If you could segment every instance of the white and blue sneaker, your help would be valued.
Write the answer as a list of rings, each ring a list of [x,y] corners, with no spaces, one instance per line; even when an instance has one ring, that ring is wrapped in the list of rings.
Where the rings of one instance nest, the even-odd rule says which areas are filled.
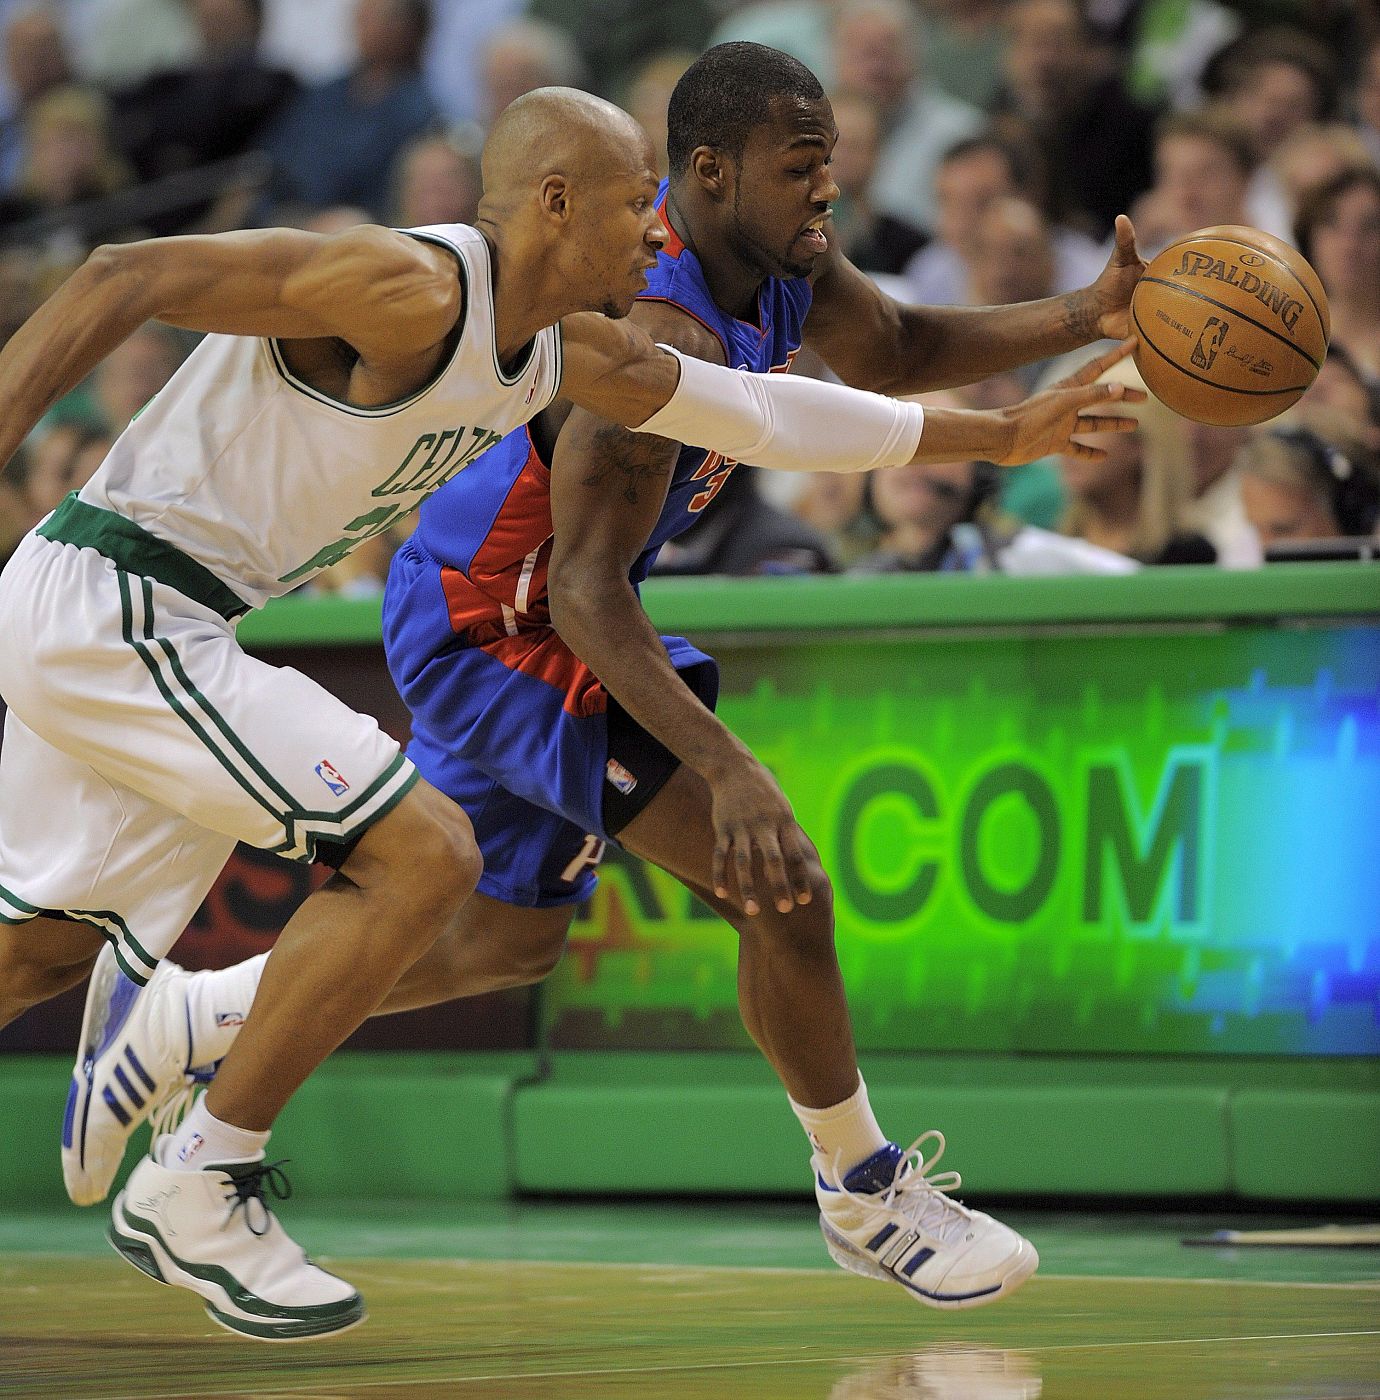
[[[352,1285],[314,1264],[284,1230],[265,1200],[265,1189],[282,1200],[292,1194],[279,1162],[251,1161],[191,1170],[170,1170],[149,1155],[141,1160],[114,1201],[108,1237],[115,1249],[132,1265],[155,1280],[199,1294],[211,1319],[229,1330],[262,1341],[301,1341],[339,1333],[365,1320],[364,1302]]]
[[[1038,1253],[1024,1237],[984,1213],[970,1210],[948,1196],[962,1184],[958,1172],[927,1176],[944,1152],[944,1135],[931,1129],[904,1151],[891,1143],[840,1178],[836,1167],[817,1154],[812,1158],[823,1233],[829,1253],[843,1269],[871,1278],[896,1283],[925,1305],[953,1310],[979,1306],[1012,1294],[1038,1267]],[[922,1146],[933,1138],[938,1148],[927,1161]]]
[[[74,1065],[64,1117],[61,1156],[66,1193],[76,1205],[93,1205],[106,1197],[122,1161],[129,1138],[144,1121],[156,1113],[164,1131],[187,1104],[194,1084],[208,1080],[215,1069],[194,1070],[190,1063],[191,1041],[184,986],[191,974],[164,958],[144,988],[121,972],[110,944],[98,956],[89,981],[77,1058]]]

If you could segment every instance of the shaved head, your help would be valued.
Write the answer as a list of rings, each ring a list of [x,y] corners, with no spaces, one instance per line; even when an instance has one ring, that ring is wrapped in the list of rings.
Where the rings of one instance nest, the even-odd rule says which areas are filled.
[[[517,261],[542,268],[539,290],[554,319],[576,310],[595,310],[609,316],[626,316],[666,236],[654,203],[658,182],[655,155],[646,133],[631,115],[599,97],[568,87],[535,88],[512,102],[496,119],[481,156],[483,190],[476,225],[500,252],[517,255]]]
[[[548,176],[557,175],[576,185],[657,165],[646,133],[629,114],[605,100],[573,88],[538,88],[513,101],[496,119],[484,146],[481,160],[485,202],[502,209],[511,208],[513,200],[532,194]]]

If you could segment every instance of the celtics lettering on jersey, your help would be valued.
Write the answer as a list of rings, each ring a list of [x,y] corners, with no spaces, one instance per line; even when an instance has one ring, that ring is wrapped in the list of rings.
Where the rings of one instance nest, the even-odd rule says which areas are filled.
[[[396,468],[370,494],[376,498],[396,498],[347,522],[344,536],[317,552],[310,560],[280,578],[280,582],[289,584],[340,562],[363,542],[385,532],[502,438],[502,434],[485,427],[459,427],[421,434]]]

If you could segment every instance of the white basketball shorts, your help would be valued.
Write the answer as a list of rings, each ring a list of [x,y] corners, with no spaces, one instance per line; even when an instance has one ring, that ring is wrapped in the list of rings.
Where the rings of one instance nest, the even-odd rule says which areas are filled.
[[[165,583],[118,566],[96,549],[31,534],[0,576],[0,691],[9,707],[0,754],[0,922],[19,923],[47,913],[95,925],[115,946],[125,972],[142,983],[181,934],[239,840],[302,862],[315,859],[317,841],[350,842],[397,804],[419,775],[392,738],[296,670],[271,666],[244,653],[224,615]]]

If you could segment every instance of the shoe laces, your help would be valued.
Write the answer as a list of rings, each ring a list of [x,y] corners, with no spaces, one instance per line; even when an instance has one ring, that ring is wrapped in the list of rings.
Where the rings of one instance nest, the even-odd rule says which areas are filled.
[[[160,1136],[175,1133],[182,1120],[191,1107],[198,1082],[188,1074],[165,1098],[155,1104],[148,1116],[153,1136],[155,1143]]]
[[[274,1162],[265,1162],[236,1166],[232,1173],[227,1169],[229,1189],[224,1197],[231,1206],[226,1221],[227,1227],[237,1211],[243,1206],[245,1224],[252,1234],[261,1237],[269,1232],[272,1221],[272,1210],[265,1200],[265,1187],[277,1200],[286,1200],[293,1194],[290,1182],[281,1168],[291,1159],[280,1159]]]
[[[929,1237],[947,1245],[963,1235],[972,1221],[972,1213],[958,1201],[951,1200],[947,1193],[961,1188],[961,1175],[953,1170],[929,1176],[944,1153],[947,1141],[940,1130],[928,1130],[917,1138],[905,1151],[897,1163],[892,1182],[880,1192],[866,1194],[849,1192],[840,1170],[841,1154],[836,1154],[833,1165],[835,1178],[844,1197],[863,1209],[885,1208],[895,1211]],[[937,1144],[933,1154],[926,1158],[924,1147],[933,1139]]]

